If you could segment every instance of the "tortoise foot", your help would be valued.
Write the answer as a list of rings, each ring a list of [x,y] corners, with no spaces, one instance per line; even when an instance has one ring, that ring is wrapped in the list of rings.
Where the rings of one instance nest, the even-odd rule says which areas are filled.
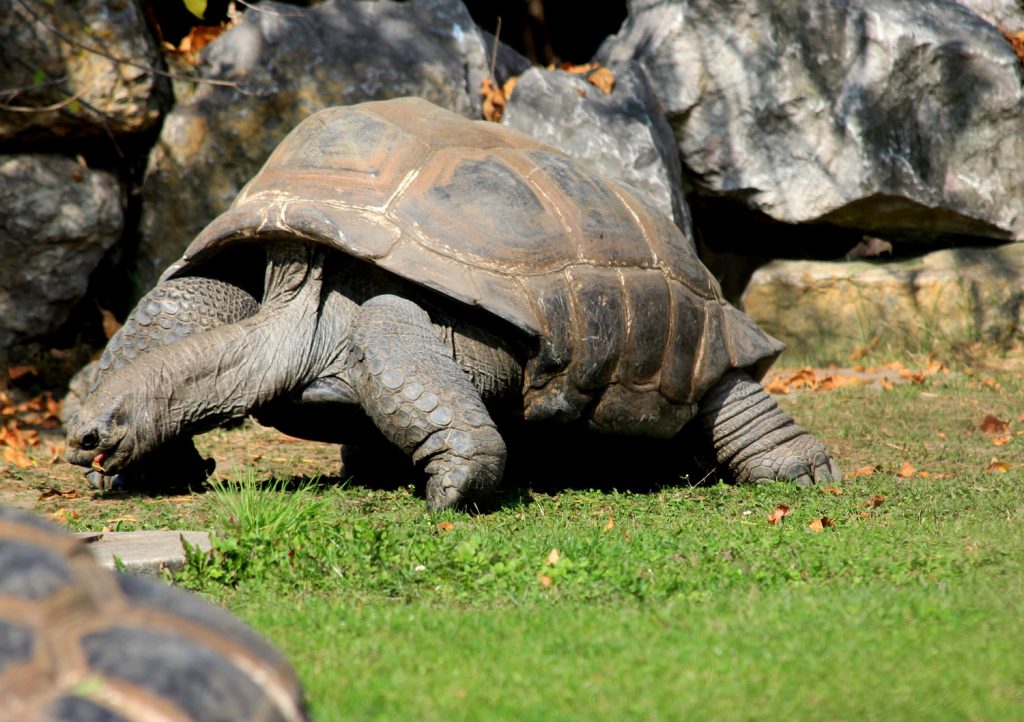
[[[744,373],[735,372],[728,375],[707,393],[701,403],[700,420],[714,450],[717,463],[729,470],[734,480],[741,483],[780,479],[789,479],[800,485],[838,482],[843,474],[825,445],[794,422],[763,389],[761,385]]]

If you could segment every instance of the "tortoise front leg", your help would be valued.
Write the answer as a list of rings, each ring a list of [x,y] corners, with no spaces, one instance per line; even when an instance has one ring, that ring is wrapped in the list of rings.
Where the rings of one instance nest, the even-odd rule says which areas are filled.
[[[771,479],[790,479],[801,486],[841,481],[842,473],[825,445],[798,425],[779,407],[762,386],[745,373],[736,371],[727,375],[703,397],[698,414],[701,424],[714,450],[719,465],[728,468],[737,482],[753,482]]]
[[[382,434],[428,474],[426,494],[428,508],[433,510],[470,505],[492,494],[502,478],[506,455],[504,443],[477,390],[440,339],[427,313],[413,302],[396,296],[382,295],[370,299],[362,305],[353,324],[351,354],[349,358],[350,380],[363,408]]]

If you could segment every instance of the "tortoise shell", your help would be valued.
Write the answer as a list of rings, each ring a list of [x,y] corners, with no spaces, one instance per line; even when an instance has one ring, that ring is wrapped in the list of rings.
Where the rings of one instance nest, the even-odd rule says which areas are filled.
[[[722,298],[720,287],[696,255],[693,244],[674,223],[634,191],[598,175],[580,163],[526,135],[493,123],[470,121],[415,97],[326,109],[305,119],[285,138],[227,212],[211,222],[163,277],[187,275],[194,263],[228,244],[284,233],[329,246],[471,306],[483,308],[535,338],[535,351],[526,368],[523,414],[529,420],[584,418],[601,430],[671,437],[695,414],[697,400],[731,368],[745,369],[759,379],[783,347]]]
[[[0,697],[4,719],[36,720],[40,722],[161,720],[295,722],[307,719],[299,683],[285,659],[251,629],[226,612],[182,590],[133,575],[115,573],[99,567],[84,544],[48,522],[21,511],[0,508]]]

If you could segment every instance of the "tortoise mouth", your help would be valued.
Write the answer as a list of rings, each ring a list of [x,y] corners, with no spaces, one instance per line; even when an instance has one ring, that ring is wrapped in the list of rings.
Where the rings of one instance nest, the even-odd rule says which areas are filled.
[[[124,435],[114,439],[107,439],[102,443],[82,443],[91,441],[87,432],[82,438],[74,439],[69,436],[65,457],[68,462],[75,465],[89,468],[107,475],[117,473],[124,464],[124,455],[121,443]]]

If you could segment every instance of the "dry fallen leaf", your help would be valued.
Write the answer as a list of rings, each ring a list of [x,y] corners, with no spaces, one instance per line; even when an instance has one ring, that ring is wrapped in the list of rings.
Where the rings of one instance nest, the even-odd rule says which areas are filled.
[[[828,493],[836,495],[842,495],[843,492],[841,488],[830,486],[829,487],[825,487],[821,489],[822,493]]]
[[[107,525],[113,526],[119,523],[138,523],[139,521],[135,516],[131,515],[127,515],[118,517],[106,520]]]
[[[77,519],[80,515],[75,511],[62,508],[47,515],[50,520],[61,524],[66,523],[72,519]]]
[[[916,475],[920,478],[934,478],[938,479],[953,478],[955,474],[949,473],[939,473],[929,472],[924,470],[920,470]]]
[[[825,516],[822,517],[814,520],[808,525],[808,529],[813,532],[822,532],[827,527],[834,527],[836,522]]]
[[[1012,32],[1003,27],[1000,26],[999,29],[1010,44],[1015,54],[1020,61],[1024,62],[1024,31],[1020,32]]]
[[[772,513],[768,515],[767,519],[770,524],[775,525],[779,524],[784,518],[792,513],[790,505],[782,504],[778,504],[772,512]]]
[[[606,94],[610,94],[614,88],[615,80],[614,75],[610,69],[606,67],[598,67],[587,76],[587,80],[601,90]]]
[[[983,432],[990,435],[994,435],[1006,433],[1009,429],[1010,423],[1008,420],[1003,420],[991,414],[987,414],[980,423],[979,427]]]
[[[26,468],[35,464],[21,449],[13,447],[5,447],[3,451],[3,456],[4,460],[20,468]]]
[[[879,507],[884,503],[885,499],[884,495],[876,495],[869,498],[864,505],[865,507],[872,508]]]
[[[545,587],[551,587],[553,584],[553,579],[544,573],[540,573],[539,577],[541,584]]]
[[[441,531],[444,532],[450,531],[454,529],[454,523],[446,521],[436,523],[436,528]]]
[[[874,466],[863,466],[854,471],[850,474],[851,478],[854,477],[871,475],[875,474],[878,469]]]
[[[918,470],[908,461],[904,461],[900,468],[896,473],[896,476],[903,478],[913,477]]]
[[[38,370],[34,365],[12,365],[8,367],[8,377],[10,381],[16,381],[25,376],[31,375],[36,376],[38,375]]]
[[[40,494],[38,501],[41,501],[55,497],[71,499],[78,498],[79,494],[76,490],[64,491],[51,487]]]
[[[552,548],[548,555],[546,559],[546,565],[551,566],[557,565],[560,559],[560,551],[556,548]]]
[[[517,82],[518,78],[514,76],[508,79],[503,86],[498,86],[490,77],[485,77],[481,83],[480,95],[483,99],[482,115],[485,120],[496,122],[501,122],[505,109]]]
[[[996,457],[993,457],[990,462],[989,466],[984,470],[989,473],[1005,473],[1009,471],[1010,465],[1006,462],[998,460]]]
[[[611,531],[614,526],[614,519],[613,515],[609,514],[608,522],[603,526],[603,531],[606,532]]]

